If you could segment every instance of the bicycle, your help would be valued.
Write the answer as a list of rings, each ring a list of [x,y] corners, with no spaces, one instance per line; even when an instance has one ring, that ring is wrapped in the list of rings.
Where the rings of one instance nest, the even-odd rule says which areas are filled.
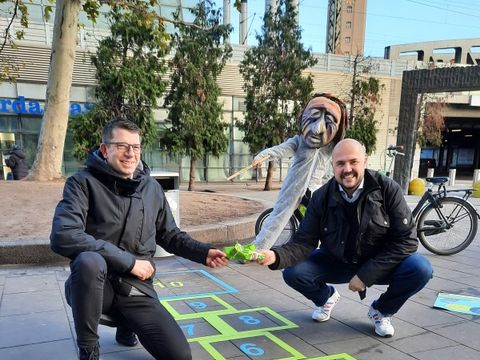
[[[475,208],[468,200],[474,189],[463,189],[447,190],[445,186],[449,179],[448,177],[427,177],[426,180],[430,185],[422,196],[412,212],[414,218],[417,225],[417,235],[421,244],[429,251],[438,255],[452,255],[458,253],[468,247],[474,239],[477,233],[479,215]],[[462,196],[447,196],[455,192],[459,192],[465,194]],[[432,188],[436,185],[439,187],[435,193]]]
[[[305,215],[307,209],[308,203],[311,197],[311,192],[308,188],[299,205],[290,218],[288,222],[285,226],[275,244],[277,246],[281,245],[289,241],[293,237]],[[261,228],[266,220],[270,215],[274,208],[269,208],[262,212],[257,219],[255,225],[255,236],[260,232]]]
[[[395,161],[395,157],[398,156],[404,156],[406,155],[398,150],[403,150],[403,146],[401,145],[389,145],[385,151],[385,155],[391,159],[387,170],[386,165],[386,157],[385,160],[384,166],[385,170],[379,170],[379,172],[388,177],[392,178],[393,176],[392,171],[392,167]]]

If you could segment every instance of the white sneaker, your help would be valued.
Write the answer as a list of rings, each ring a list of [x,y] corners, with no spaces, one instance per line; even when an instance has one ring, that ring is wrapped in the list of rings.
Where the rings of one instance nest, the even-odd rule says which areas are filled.
[[[317,307],[312,314],[312,319],[319,322],[323,322],[329,320],[331,315],[331,313],[334,307],[339,300],[340,296],[338,292],[334,287],[334,293],[328,298],[326,303],[322,306]]]
[[[394,328],[391,323],[391,317],[385,316],[379,311],[370,306],[368,316],[374,324],[375,328],[375,333],[382,337],[392,337],[394,334]]]

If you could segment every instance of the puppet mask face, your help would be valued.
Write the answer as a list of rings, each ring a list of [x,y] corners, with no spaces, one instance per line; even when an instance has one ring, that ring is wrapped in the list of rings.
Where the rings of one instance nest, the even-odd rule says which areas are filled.
[[[339,128],[341,119],[341,109],[335,102],[327,98],[321,97],[317,97],[310,101],[304,111],[301,120],[301,128],[302,136],[310,148],[319,148],[329,144],[334,138]]]

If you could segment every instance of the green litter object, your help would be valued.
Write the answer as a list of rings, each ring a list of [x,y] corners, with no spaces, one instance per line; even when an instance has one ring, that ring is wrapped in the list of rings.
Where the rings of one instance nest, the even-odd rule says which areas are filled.
[[[228,259],[230,260],[247,261],[251,261],[262,260],[266,257],[262,254],[257,252],[254,244],[250,244],[242,245],[237,242],[234,246],[230,246],[224,247],[224,251],[226,254]]]

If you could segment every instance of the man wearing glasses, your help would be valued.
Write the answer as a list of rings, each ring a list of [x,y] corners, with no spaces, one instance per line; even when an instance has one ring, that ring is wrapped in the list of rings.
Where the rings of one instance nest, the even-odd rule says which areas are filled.
[[[132,122],[125,120],[113,120],[104,127],[101,146],[88,154],[85,169],[67,179],[62,199],[57,206],[53,220],[50,238],[52,250],[70,259],[71,274],[65,285],[66,300],[72,308],[80,359],[99,359],[99,349],[97,328],[102,313],[108,314],[120,324],[116,336],[117,342],[129,346],[135,346],[137,342],[135,334],[148,352],[156,359],[191,359],[191,352],[184,334],[173,318],[159,302],[152,280],[155,274],[155,266],[153,259],[157,244],[169,252],[206,265],[213,268],[225,265],[228,261],[223,252],[193,239],[177,227],[161,186],[149,175],[150,169],[141,159],[141,138],[139,128]]]

